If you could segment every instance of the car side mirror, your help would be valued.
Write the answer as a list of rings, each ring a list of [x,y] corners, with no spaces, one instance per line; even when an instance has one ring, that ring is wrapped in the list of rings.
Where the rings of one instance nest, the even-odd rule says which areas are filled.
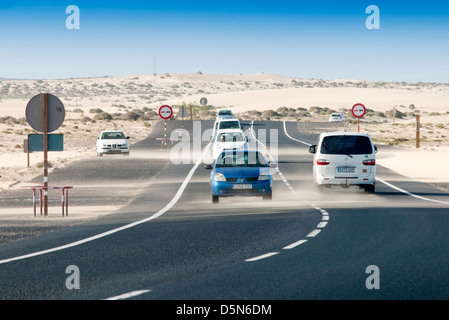
[[[314,154],[316,153],[316,145],[311,145],[309,148],[309,153]]]
[[[209,170],[212,169],[212,165],[208,164],[204,166],[204,168]]]
[[[130,139],[129,135],[128,137],[127,135],[126,139]]]
[[[374,146],[375,153],[379,152],[378,151],[378,150],[377,146]]]

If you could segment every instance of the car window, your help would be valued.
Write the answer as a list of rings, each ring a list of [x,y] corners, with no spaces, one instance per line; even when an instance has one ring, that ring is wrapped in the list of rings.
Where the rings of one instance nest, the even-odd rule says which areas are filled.
[[[361,154],[370,154],[373,152],[371,142],[369,138],[365,136],[354,136],[346,135],[344,136],[332,136],[324,137],[321,146],[320,152],[323,154],[352,154],[356,155]]]
[[[237,121],[222,121],[221,123],[220,121],[219,129],[239,129],[239,122]]]
[[[232,115],[232,112],[231,111],[221,110],[223,111],[219,111],[219,115]]]
[[[218,158],[216,162],[216,167],[265,167],[268,165],[262,155],[258,152],[223,152]]]
[[[222,133],[218,135],[216,141],[219,142],[239,142],[244,141],[244,138],[242,133],[238,133]]]
[[[123,133],[121,132],[104,132],[101,137],[101,139],[125,139],[125,137]]]

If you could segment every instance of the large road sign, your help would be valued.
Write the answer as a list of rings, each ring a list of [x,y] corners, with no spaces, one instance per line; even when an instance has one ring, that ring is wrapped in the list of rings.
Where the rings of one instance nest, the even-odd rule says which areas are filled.
[[[41,93],[33,97],[28,103],[26,109],[26,118],[30,126],[35,130],[39,132],[44,132],[44,121],[43,112],[44,98],[44,94]],[[47,94],[47,132],[51,132],[56,130],[60,127],[63,122],[65,118],[65,110],[64,106],[60,100],[55,96],[51,94]]]

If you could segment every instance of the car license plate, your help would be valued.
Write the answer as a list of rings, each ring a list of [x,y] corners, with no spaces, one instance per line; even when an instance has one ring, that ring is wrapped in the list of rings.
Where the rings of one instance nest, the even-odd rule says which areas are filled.
[[[250,184],[234,184],[233,189],[252,189],[252,185]]]
[[[342,173],[355,173],[355,168],[353,167],[338,167],[337,170],[337,172]]]

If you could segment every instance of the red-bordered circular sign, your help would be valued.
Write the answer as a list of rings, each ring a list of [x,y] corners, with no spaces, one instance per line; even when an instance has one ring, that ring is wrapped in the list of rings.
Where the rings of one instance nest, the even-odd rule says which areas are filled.
[[[164,105],[159,108],[159,115],[162,119],[166,120],[172,117],[173,113],[173,111],[171,107],[167,105]]]
[[[356,103],[352,108],[352,113],[356,118],[360,118],[364,116],[366,112],[366,109],[364,105],[359,103]]]

